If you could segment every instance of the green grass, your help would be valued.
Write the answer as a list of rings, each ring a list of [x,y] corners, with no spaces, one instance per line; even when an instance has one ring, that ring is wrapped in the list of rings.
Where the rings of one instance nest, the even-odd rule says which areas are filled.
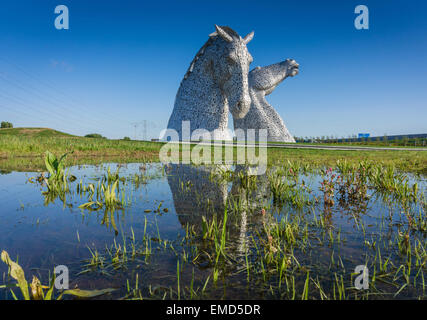
[[[47,137],[74,137],[73,135],[47,128],[2,128],[4,129],[0,129],[0,136],[17,136],[30,138]]]
[[[43,170],[44,166],[43,156],[46,150],[58,155],[74,151],[67,159],[67,165],[86,164],[95,164],[105,162],[118,162],[123,163],[153,161],[158,161],[158,154],[163,143],[157,142],[117,140],[90,138],[74,136],[50,129],[38,128],[14,128],[12,129],[0,129],[0,168],[3,172],[8,170],[33,171]],[[284,162],[288,160],[316,166],[334,165],[338,159],[345,159],[350,162],[358,162],[362,160],[369,160],[397,167],[402,170],[423,174],[427,174],[427,152],[402,150],[397,151],[385,150],[329,150],[307,149],[290,149],[268,148],[268,163],[273,164]]]
[[[336,147],[360,147],[383,148],[423,148],[427,150],[427,148],[423,142],[415,142],[412,140],[405,143],[400,140],[394,140],[390,141],[367,141],[363,142],[359,141],[355,142],[305,142],[290,143],[286,142],[268,142],[268,144],[282,144],[286,145],[288,144],[306,146],[315,146],[322,147],[322,146],[329,147],[327,146]]]
[[[310,149],[284,149],[272,148],[268,150],[268,159],[269,163],[276,164],[286,160],[295,161],[315,166],[334,166],[337,160],[346,160],[351,163],[357,163],[364,160],[377,162],[387,166],[394,166],[403,171],[412,172],[427,175],[427,152],[423,151],[410,151],[378,150],[361,151],[359,150],[332,150]]]
[[[11,170],[40,170],[44,168],[44,163],[43,156],[46,150],[58,155],[73,151],[73,154],[68,157],[67,161],[67,165],[83,164],[94,164],[102,162],[143,162],[147,160],[156,160],[162,143],[156,143],[137,141],[114,140],[93,138],[80,137],[71,135],[50,129],[36,128],[13,128],[13,129],[0,129],[0,169],[4,171]]]

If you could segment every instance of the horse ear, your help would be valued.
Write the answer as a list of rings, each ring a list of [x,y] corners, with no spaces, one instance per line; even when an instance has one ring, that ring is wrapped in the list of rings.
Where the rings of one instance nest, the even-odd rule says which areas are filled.
[[[225,31],[220,27],[216,25],[215,26],[217,34],[221,36],[224,40],[228,42],[232,42],[233,40],[233,38]]]
[[[254,34],[254,31],[252,31],[252,32],[245,36],[245,38],[243,40],[245,44],[249,43],[253,38]]]

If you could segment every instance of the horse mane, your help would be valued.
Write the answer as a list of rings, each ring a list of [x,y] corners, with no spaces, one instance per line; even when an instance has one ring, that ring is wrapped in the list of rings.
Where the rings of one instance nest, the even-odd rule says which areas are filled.
[[[209,35],[209,39],[206,42],[199,50],[196,54],[191,63],[184,76],[184,80],[188,78],[188,76],[192,73],[195,64],[199,59],[205,52],[206,48],[213,44],[215,42],[214,41],[218,39],[218,35],[216,31]],[[238,33],[229,27],[227,26],[221,26],[221,28],[234,38],[238,38],[240,37]]]

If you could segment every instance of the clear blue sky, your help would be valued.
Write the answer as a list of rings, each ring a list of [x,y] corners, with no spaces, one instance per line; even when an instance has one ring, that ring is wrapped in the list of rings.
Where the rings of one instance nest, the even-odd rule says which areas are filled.
[[[291,57],[300,62],[300,74],[283,82],[267,99],[282,116],[291,133],[297,136],[348,135],[369,131],[372,135],[427,133],[427,5],[425,1],[269,1],[265,0],[221,1],[182,0],[178,1],[90,1],[84,0],[62,1],[18,1],[6,0],[0,4],[0,120],[12,121],[15,126],[36,126],[49,127],[80,135],[97,132],[111,138],[134,137],[133,123],[148,120],[148,138],[157,137],[160,130],[166,126],[180,82],[195,54],[214,30],[214,24],[230,26],[243,36],[253,30],[256,36],[247,46],[254,59],[252,68],[278,62]],[[370,30],[356,30],[354,26],[354,7],[359,4],[367,5],[370,12]],[[70,30],[56,30],[54,26],[54,7],[61,4],[67,5],[70,12]],[[138,137],[142,139],[142,125],[136,128]]]

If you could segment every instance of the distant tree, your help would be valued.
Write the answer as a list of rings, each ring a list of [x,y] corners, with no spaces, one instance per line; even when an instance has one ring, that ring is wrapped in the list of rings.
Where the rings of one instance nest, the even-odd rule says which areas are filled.
[[[95,138],[106,139],[106,137],[104,137],[100,134],[96,133],[93,133],[85,135],[85,137],[90,138]]]
[[[406,136],[402,137],[402,142],[404,146],[406,146],[409,140],[410,139]]]
[[[126,141],[130,141],[132,139],[130,137],[126,136],[122,139]]]
[[[421,139],[417,138],[414,138],[414,146],[417,146],[417,144],[420,144]]]
[[[384,134],[383,139],[384,143],[387,144],[388,138],[387,134]]]
[[[3,121],[1,123],[1,128],[13,128],[13,124],[9,122]]]

